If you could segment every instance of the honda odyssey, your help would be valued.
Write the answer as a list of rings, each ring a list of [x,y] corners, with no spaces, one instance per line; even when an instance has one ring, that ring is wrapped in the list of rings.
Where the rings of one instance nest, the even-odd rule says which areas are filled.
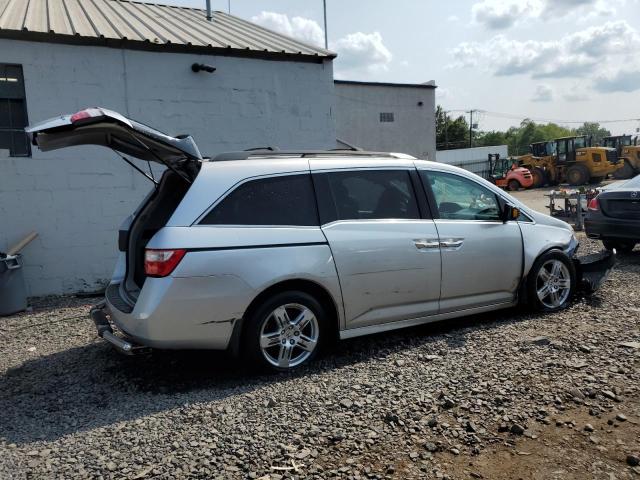
[[[231,349],[239,351],[255,365],[283,371],[308,363],[328,339],[352,337],[505,308],[522,302],[533,309],[552,312],[566,307],[581,277],[580,263],[573,258],[578,244],[570,225],[534,211],[485,180],[462,169],[398,154],[351,151],[314,151],[286,152],[267,149],[221,154],[211,159],[203,158],[191,136],[172,137],[106,109],[92,108],[26,128],[33,144],[45,151],[77,145],[93,144],[113,149],[145,175],[128,157],[159,163],[167,169],[143,202],[121,226],[118,239],[120,255],[104,301],[90,312],[100,336],[127,354],[145,346],[160,349]]]

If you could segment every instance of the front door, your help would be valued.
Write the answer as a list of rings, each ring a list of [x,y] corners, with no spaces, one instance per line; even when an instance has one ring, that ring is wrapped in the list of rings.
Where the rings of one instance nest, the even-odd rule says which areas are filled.
[[[518,222],[503,222],[496,193],[483,185],[465,176],[447,172],[421,170],[420,174],[436,211],[434,215],[440,241],[442,262],[442,281],[440,307],[441,313],[512,302],[516,297],[523,266],[523,242]]]
[[[413,164],[410,169],[359,169],[314,173],[314,177],[323,231],[330,245],[339,277],[342,291],[347,329],[370,326],[394,321],[424,317],[437,313],[440,290],[441,263],[438,237],[434,222],[426,213],[427,205],[421,203],[415,192],[415,187],[420,187]]]

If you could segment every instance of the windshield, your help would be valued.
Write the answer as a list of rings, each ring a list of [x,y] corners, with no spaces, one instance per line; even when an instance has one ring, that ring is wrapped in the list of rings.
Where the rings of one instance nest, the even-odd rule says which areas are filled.
[[[576,149],[581,148],[585,148],[586,146],[586,138],[584,137],[579,137],[575,138],[575,144],[574,144]]]

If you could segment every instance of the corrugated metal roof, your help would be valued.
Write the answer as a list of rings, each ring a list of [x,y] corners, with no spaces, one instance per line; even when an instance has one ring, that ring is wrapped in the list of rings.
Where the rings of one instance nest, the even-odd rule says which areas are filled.
[[[271,57],[292,56],[298,57],[335,58],[335,53],[289,38],[237,17],[219,11],[213,12],[213,21],[207,21],[205,10],[126,0],[0,0],[0,37],[67,43],[82,43],[133,48],[145,48],[219,54]]]

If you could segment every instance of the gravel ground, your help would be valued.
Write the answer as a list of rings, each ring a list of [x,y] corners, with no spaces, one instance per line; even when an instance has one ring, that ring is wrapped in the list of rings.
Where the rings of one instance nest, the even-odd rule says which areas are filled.
[[[60,298],[36,300],[31,312],[0,319],[0,478],[323,478],[330,477],[359,478],[611,479],[640,478],[640,396],[640,250],[623,257],[600,292],[589,298],[580,298],[567,310],[553,315],[534,315],[512,310],[342,342],[305,370],[293,374],[257,375],[235,366],[229,356],[204,352],[161,353],[133,358],[120,356],[99,339],[86,315],[94,299]],[[600,248],[582,237],[582,252]]]

